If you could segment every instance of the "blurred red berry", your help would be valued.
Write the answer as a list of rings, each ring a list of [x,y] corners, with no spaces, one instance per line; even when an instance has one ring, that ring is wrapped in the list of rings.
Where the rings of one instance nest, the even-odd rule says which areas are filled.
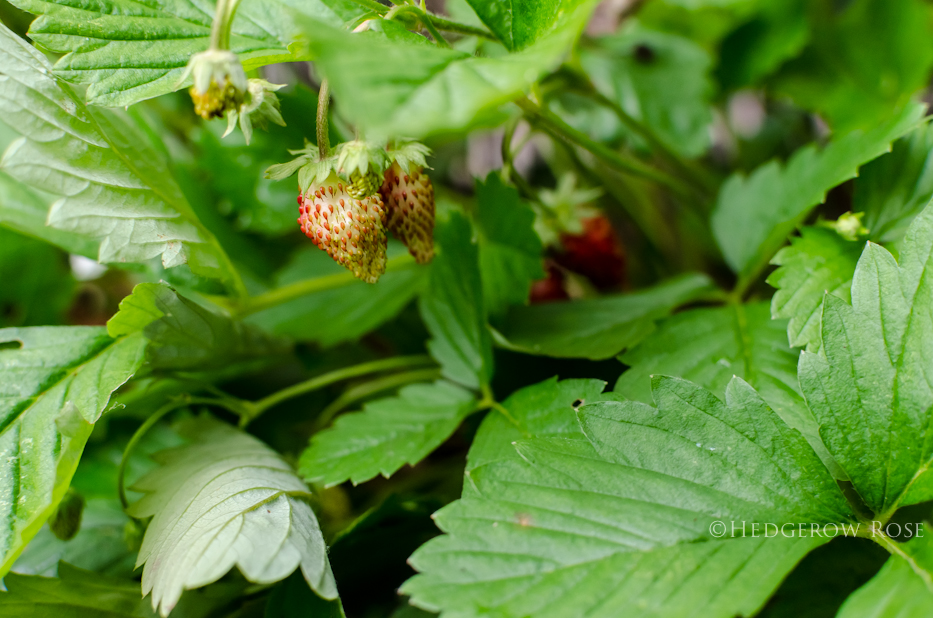
[[[625,276],[625,254],[623,246],[610,221],[605,216],[599,215],[581,220],[584,231],[580,234],[562,234],[560,238],[563,251],[556,253],[555,260],[564,268],[587,277],[596,287],[602,289],[616,287],[623,283]]]

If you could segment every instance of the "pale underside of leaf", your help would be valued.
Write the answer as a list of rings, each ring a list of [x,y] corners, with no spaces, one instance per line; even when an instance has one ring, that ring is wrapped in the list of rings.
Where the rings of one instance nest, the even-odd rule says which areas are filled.
[[[337,594],[319,525],[307,502],[308,490],[281,457],[256,439],[208,417],[202,417],[182,426],[179,432],[195,441],[189,445],[163,452],[156,457],[162,466],[141,479],[133,488],[148,494],[130,507],[134,517],[153,517],[145,535],[137,563],[145,566],[143,573],[143,594],[152,594],[152,604],[166,617],[181,597],[183,590],[203,586],[218,579],[235,566],[253,583],[271,583],[285,578],[299,566],[310,586],[323,598],[334,599]]]
[[[105,263],[140,262],[159,256],[166,267],[189,263],[194,271],[207,275],[233,277],[228,259],[211,234],[200,224],[158,153],[152,149],[123,116],[89,109],[51,75],[51,66],[40,53],[0,25],[0,109],[23,137],[9,145],[0,162],[3,171],[21,182],[61,197],[49,209],[47,224],[51,227],[100,242],[98,260]]]

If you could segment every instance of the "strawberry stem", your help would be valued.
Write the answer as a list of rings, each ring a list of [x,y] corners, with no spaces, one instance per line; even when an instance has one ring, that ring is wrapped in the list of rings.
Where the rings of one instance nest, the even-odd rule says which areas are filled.
[[[218,0],[216,7],[214,19],[212,23],[210,42],[210,49],[215,50],[228,50],[233,19],[240,0]]]
[[[667,187],[682,197],[696,198],[693,188],[685,183],[679,178],[634,159],[624,157],[607,146],[592,139],[584,133],[566,123],[547,108],[537,105],[526,97],[522,97],[514,101],[527,117],[553,136],[568,143],[580,146],[605,163],[621,172],[651,180]]]
[[[237,318],[273,307],[306,295],[318,292],[342,287],[352,284],[358,281],[351,272],[347,271],[330,275],[304,280],[252,297],[243,299],[238,303],[228,303],[224,297],[213,296],[209,297],[212,301],[228,308]],[[415,264],[414,259],[410,254],[404,254],[388,260],[386,267],[386,272],[391,272],[408,268]]]
[[[367,362],[339,369],[317,376],[276,392],[260,400],[253,402],[249,413],[241,416],[240,426],[244,427],[257,417],[267,410],[287,400],[344,380],[369,374],[397,369],[431,365],[436,363],[429,355],[415,355],[413,356],[401,356]]]
[[[330,149],[328,116],[330,99],[329,84],[328,79],[323,79],[320,86],[319,93],[316,126],[316,134],[320,160],[324,160],[328,158]]]

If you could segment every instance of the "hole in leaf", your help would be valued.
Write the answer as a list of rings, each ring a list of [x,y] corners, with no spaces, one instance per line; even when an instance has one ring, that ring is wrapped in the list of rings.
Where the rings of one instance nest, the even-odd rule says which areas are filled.
[[[643,44],[639,44],[633,49],[635,61],[641,64],[650,64],[655,61],[656,55],[653,49],[647,45]]]
[[[22,348],[23,346],[22,342],[18,340],[14,340],[12,341],[0,342],[0,351],[7,350],[17,350]]]
[[[573,402],[572,407],[575,409],[579,408],[579,407],[585,403],[586,402],[582,399],[577,399]]]

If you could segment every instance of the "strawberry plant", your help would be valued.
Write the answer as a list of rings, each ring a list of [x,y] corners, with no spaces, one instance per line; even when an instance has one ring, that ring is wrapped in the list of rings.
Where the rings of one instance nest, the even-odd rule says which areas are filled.
[[[933,133],[927,111],[933,67],[933,5],[923,0],[437,0],[264,0],[168,1],[0,0],[0,615],[5,617],[352,618],[813,617],[928,617],[933,613]]]

